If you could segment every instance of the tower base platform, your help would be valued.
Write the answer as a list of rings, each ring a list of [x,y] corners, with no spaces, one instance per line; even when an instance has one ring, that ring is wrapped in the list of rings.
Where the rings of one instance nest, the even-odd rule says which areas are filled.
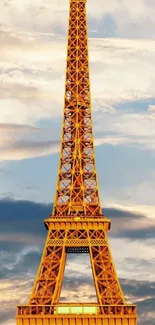
[[[33,306],[34,305],[18,306],[17,311],[16,317],[17,325],[137,325],[136,306],[132,305],[119,305],[101,306],[93,304],[84,305],[80,304],[72,304],[68,305],[64,304],[56,306],[39,306],[41,305]]]

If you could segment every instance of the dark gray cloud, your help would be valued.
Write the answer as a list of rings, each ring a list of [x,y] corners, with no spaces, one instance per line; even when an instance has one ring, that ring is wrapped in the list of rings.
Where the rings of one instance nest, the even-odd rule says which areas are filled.
[[[120,279],[120,280],[123,290],[127,296],[129,293],[134,297],[139,298],[143,298],[148,299],[148,296],[153,296],[151,297],[155,298],[155,282],[141,281],[134,280]],[[139,262],[141,262],[140,259]]]
[[[34,276],[36,272],[39,265],[40,260],[43,247],[34,247],[26,246],[22,245],[19,250],[19,246],[20,245],[16,246],[16,252],[14,246],[14,250],[8,248],[8,251],[4,250],[0,251],[1,264],[0,269],[0,279],[22,279],[28,275],[29,274],[33,274]]]
[[[49,217],[52,211],[52,204],[47,204],[37,203],[29,201],[18,201],[5,198],[0,201],[0,212],[1,228],[0,233],[18,233],[33,234],[33,236],[45,236],[46,232],[43,225],[43,220]],[[141,239],[154,238],[155,230],[155,223],[148,226],[148,218],[144,215],[132,212],[124,211],[120,209],[110,208],[104,208],[103,212],[106,217],[111,219],[112,223],[111,232],[112,236],[119,237],[135,239]],[[136,225],[134,230],[133,225],[131,230],[131,226],[135,221],[140,223],[146,224],[146,226],[142,229]]]
[[[46,232],[43,225],[43,220],[47,218],[50,214],[52,210],[52,204],[47,205],[45,204],[38,203],[27,201],[17,201],[6,198],[1,200],[0,201],[0,214],[1,226],[0,233],[27,233],[35,235],[40,235],[44,236],[45,232]]]
[[[123,222],[123,219],[136,219],[134,218],[139,219],[144,218],[144,215],[140,214],[138,214],[126,211],[120,209],[112,208],[105,208],[104,207],[103,212],[105,215],[107,217],[111,219],[116,218],[121,218]]]
[[[137,305],[138,319],[138,324],[143,325],[154,325],[155,318],[155,314],[153,315],[155,311],[155,282],[142,281],[128,280],[124,279],[120,279],[123,291],[124,291],[125,295],[129,296],[129,294],[132,298],[132,303],[134,303]]]
[[[117,209],[113,209],[109,208],[108,209],[104,209],[104,212],[107,217],[111,219],[112,223],[111,229],[110,236],[114,236],[120,238],[125,238],[139,240],[144,240],[154,238],[155,234],[155,221],[151,221],[144,215],[137,213],[125,211]],[[142,229],[141,227],[141,223],[146,225]],[[135,229],[133,226],[135,223]],[[138,225],[139,222],[139,227]]]
[[[6,198],[0,201],[0,218],[1,222],[0,237],[0,257],[1,261],[0,270],[0,279],[12,279],[17,277],[22,278],[31,272],[31,273],[35,274],[40,260],[43,247],[47,232],[44,227],[43,220],[47,218],[50,214],[52,209],[52,205],[39,204],[34,202],[24,201],[16,201]]]
[[[43,220],[49,217],[52,210],[52,204],[44,204],[27,201],[17,201],[6,198],[0,201],[0,218],[1,222],[0,237],[0,257],[1,261],[0,272],[0,281],[16,281],[17,278],[22,283],[24,280],[29,278],[28,285],[24,290],[28,290],[31,286],[35,277],[40,260],[47,232],[44,227]],[[121,284],[125,296],[138,306],[139,322],[140,325],[149,325],[154,325],[151,316],[155,308],[155,282],[120,279]],[[92,301],[96,301],[96,296],[90,266],[86,262],[87,258],[83,255],[81,260],[86,269],[85,273],[70,268],[66,265],[65,277],[63,284],[63,289],[61,297],[61,301],[65,301],[70,297],[79,300],[81,296],[78,289],[83,290],[83,299]],[[109,208],[104,210],[104,214],[112,219],[114,224],[113,237],[121,237],[116,226],[119,225],[121,231],[125,235],[127,232],[126,226],[136,218],[140,222],[144,220],[145,216],[127,212],[117,209]],[[126,258],[124,261],[124,271],[126,264],[134,265],[137,269],[145,266],[145,270],[149,268],[155,260],[152,260],[147,263],[144,259]],[[14,317],[14,311],[17,301],[14,301],[10,311],[0,312],[1,323]],[[78,256],[73,253],[68,262],[78,264]],[[13,284],[12,291],[16,290],[16,284]],[[70,296],[71,288],[74,293]],[[128,238],[133,238],[127,233]],[[137,239],[139,237],[137,229]],[[147,234],[148,228],[145,229]]]

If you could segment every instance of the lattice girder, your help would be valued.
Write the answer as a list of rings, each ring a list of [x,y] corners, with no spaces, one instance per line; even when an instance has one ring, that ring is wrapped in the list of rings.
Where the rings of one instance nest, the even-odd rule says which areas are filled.
[[[58,173],[58,181],[54,205],[53,214],[59,217],[63,215],[70,215],[97,216],[102,215],[102,212],[99,197],[95,161],[92,127],[90,90],[87,35],[86,16],[85,1],[70,1],[69,30],[68,38],[67,57],[65,92],[64,113],[63,129],[60,159],[60,165]]]

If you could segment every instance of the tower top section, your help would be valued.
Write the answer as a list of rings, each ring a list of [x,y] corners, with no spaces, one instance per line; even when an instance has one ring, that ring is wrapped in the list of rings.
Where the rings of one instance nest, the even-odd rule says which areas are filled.
[[[64,111],[62,138],[61,144],[60,163],[58,174],[58,181],[56,190],[56,194],[53,211],[52,215],[57,217],[66,216],[96,217],[103,216],[99,198],[95,161],[93,136],[92,129],[91,101],[90,90],[89,70],[88,55],[88,42],[86,18],[86,0],[70,0],[69,21],[67,56],[66,79],[65,88]]]

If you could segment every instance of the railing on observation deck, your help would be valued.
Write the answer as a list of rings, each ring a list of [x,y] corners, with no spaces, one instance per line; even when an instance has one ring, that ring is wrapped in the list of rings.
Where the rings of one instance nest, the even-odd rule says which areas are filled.
[[[110,315],[116,317],[114,316],[122,315],[125,317],[135,317],[136,315],[136,306],[134,305],[104,305],[84,304],[61,304],[57,305],[30,305],[18,306],[16,315],[19,317],[21,316],[32,315],[45,315],[49,316],[60,315],[64,315],[68,314],[75,315],[104,315],[102,316]]]

